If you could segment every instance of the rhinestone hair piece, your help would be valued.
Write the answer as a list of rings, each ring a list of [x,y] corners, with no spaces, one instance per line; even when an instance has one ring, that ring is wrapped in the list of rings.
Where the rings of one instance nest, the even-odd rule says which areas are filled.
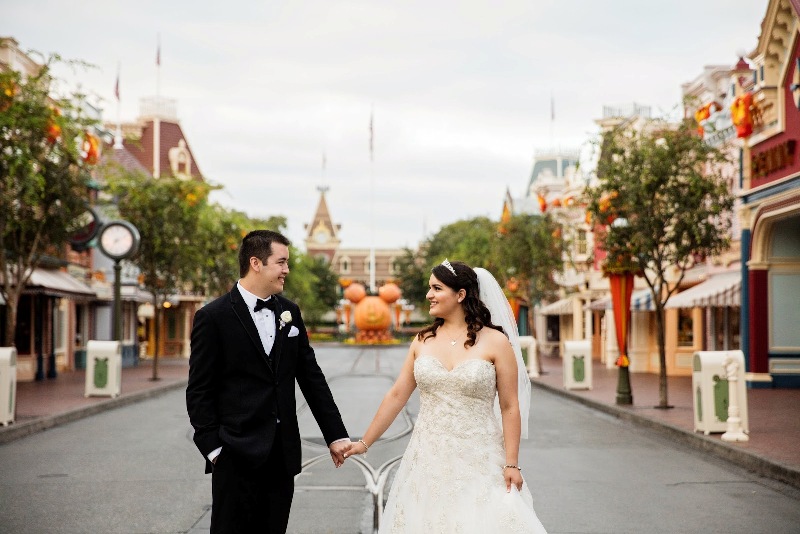
[[[450,263],[447,258],[440,264],[442,265],[448,269],[454,276],[458,276],[457,275],[455,270]]]

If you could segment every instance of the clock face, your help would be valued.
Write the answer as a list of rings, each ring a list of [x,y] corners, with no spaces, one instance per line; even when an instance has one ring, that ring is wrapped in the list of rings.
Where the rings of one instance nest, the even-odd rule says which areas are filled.
[[[106,225],[103,229],[100,236],[100,247],[105,254],[114,259],[120,259],[128,257],[135,251],[137,244],[137,237],[132,228],[125,224],[118,222],[113,222]]]
[[[322,244],[327,242],[329,238],[329,233],[323,229],[319,229],[315,231],[313,236],[315,241],[319,244]]]

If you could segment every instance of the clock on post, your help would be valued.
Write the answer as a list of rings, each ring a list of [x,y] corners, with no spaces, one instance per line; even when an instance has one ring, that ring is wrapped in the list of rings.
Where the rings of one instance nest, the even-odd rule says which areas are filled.
[[[100,231],[99,244],[101,251],[107,256],[116,261],[132,257],[137,252],[140,240],[138,230],[130,223],[126,221],[117,220],[106,223]]]
[[[100,231],[98,242],[101,251],[114,261],[115,280],[114,285],[114,313],[113,330],[114,340],[121,341],[122,327],[121,280],[121,270],[120,261],[132,257],[138,250],[140,239],[139,233],[136,227],[127,221],[115,220],[105,224]]]

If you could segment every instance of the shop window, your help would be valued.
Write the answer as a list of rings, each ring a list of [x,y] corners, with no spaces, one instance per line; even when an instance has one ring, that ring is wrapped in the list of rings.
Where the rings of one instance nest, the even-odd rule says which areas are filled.
[[[693,319],[692,314],[693,310],[690,308],[680,308],[678,311],[678,346],[689,347],[694,345]]]
[[[586,231],[582,230],[578,230],[576,237],[576,254],[583,255],[587,254],[587,235]]]

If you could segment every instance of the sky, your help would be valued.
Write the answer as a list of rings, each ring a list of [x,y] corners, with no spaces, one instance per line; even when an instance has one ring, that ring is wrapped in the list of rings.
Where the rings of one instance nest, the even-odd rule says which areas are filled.
[[[594,138],[604,105],[648,104],[656,115],[674,112],[681,99],[681,85],[698,77],[707,64],[733,65],[739,55],[754,50],[769,0],[410,0],[406,1],[272,0],[186,0],[90,1],[27,0],[9,3],[1,8],[0,35],[14,37],[23,49],[86,61],[95,67],[74,71],[63,66],[56,71],[66,89],[80,88],[103,106],[105,120],[131,122],[139,115],[139,99],[157,94],[176,99],[179,122],[205,179],[222,187],[212,200],[255,217],[286,216],[291,240],[301,246],[319,199],[318,186],[328,186],[327,202],[344,247],[413,248],[445,224],[482,215],[498,220],[507,187],[515,197],[525,193],[536,153],[556,147],[581,149]],[[113,94],[119,68],[120,105]],[[159,48],[162,66],[155,66]]]

